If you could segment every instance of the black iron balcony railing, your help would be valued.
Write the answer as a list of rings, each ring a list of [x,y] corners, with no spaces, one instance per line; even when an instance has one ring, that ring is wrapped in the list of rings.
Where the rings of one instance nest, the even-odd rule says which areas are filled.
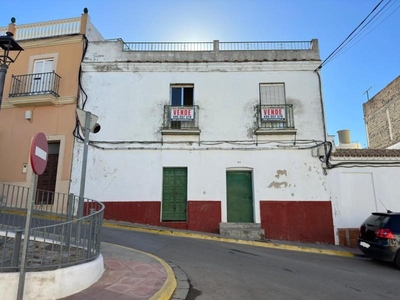
[[[12,75],[11,89],[10,90],[9,97],[16,97],[38,95],[51,94],[59,98],[59,88],[61,77],[54,72],[52,72],[21,75]]]
[[[257,105],[258,127],[261,129],[294,129],[295,127],[294,123],[293,108],[293,104],[272,104],[268,105]]]
[[[178,106],[164,105],[164,120],[163,129],[171,129],[194,130],[199,130],[198,122],[199,118],[198,112],[199,114],[199,108],[197,105],[191,106]]]

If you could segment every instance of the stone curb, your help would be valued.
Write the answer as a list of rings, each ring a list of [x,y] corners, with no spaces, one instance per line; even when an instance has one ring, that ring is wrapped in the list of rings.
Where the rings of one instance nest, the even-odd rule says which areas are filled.
[[[298,246],[294,245],[280,244],[275,242],[265,241],[267,242],[245,240],[230,238],[226,238],[218,236],[214,236],[210,235],[193,233],[189,232],[183,232],[171,230],[137,227],[132,225],[115,223],[106,221],[102,223],[104,227],[130,230],[134,231],[174,236],[190,238],[208,240],[230,243],[240,244],[268,248],[285,250],[303,252],[313,253],[346,257],[355,257],[356,255],[350,252],[337,250],[327,249],[323,249],[310,247]]]
[[[177,287],[175,291],[170,300],[185,300],[187,297],[190,289],[190,285],[189,280],[184,272],[177,266],[171,262],[167,262],[171,267],[173,270],[177,283]]]

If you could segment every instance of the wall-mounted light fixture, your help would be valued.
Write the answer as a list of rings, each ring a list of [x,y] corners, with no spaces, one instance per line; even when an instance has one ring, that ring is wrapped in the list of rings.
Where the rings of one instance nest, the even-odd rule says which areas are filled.
[[[27,110],[26,112],[25,110],[25,119],[27,120],[31,120],[32,118],[32,111],[31,110]]]
[[[8,67],[11,63],[14,63],[19,56],[20,52],[24,50],[13,38],[13,32],[7,32],[5,36],[0,36],[0,47],[2,51],[0,53],[0,110],[1,108],[1,104],[6,75]],[[12,24],[10,25],[14,25],[15,21],[15,17],[11,19]]]

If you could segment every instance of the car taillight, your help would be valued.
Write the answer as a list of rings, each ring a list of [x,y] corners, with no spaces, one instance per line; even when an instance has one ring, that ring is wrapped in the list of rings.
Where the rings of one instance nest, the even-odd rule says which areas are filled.
[[[390,229],[377,229],[375,233],[376,237],[381,238],[391,239],[395,239],[394,235],[393,234]]]

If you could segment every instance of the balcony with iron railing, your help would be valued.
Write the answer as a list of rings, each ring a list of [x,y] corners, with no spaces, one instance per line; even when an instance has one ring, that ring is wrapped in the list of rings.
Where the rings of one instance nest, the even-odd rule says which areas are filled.
[[[18,106],[22,106],[35,104],[40,105],[56,105],[59,97],[59,90],[61,77],[53,71],[53,72],[29,74],[23,75],[12,75],[11,84],[9,95],[9,102],[14,105]]]
[[[295,134],[296,132],[294,121],[293,104],[267,104],[262,105],[257,105],[257,127],[256,134]]]
[[[197,105],[191,106],[179,106],[165,105],[164,108],[163,127],[162,134],[200,134],[199,125],[199,108]]]

